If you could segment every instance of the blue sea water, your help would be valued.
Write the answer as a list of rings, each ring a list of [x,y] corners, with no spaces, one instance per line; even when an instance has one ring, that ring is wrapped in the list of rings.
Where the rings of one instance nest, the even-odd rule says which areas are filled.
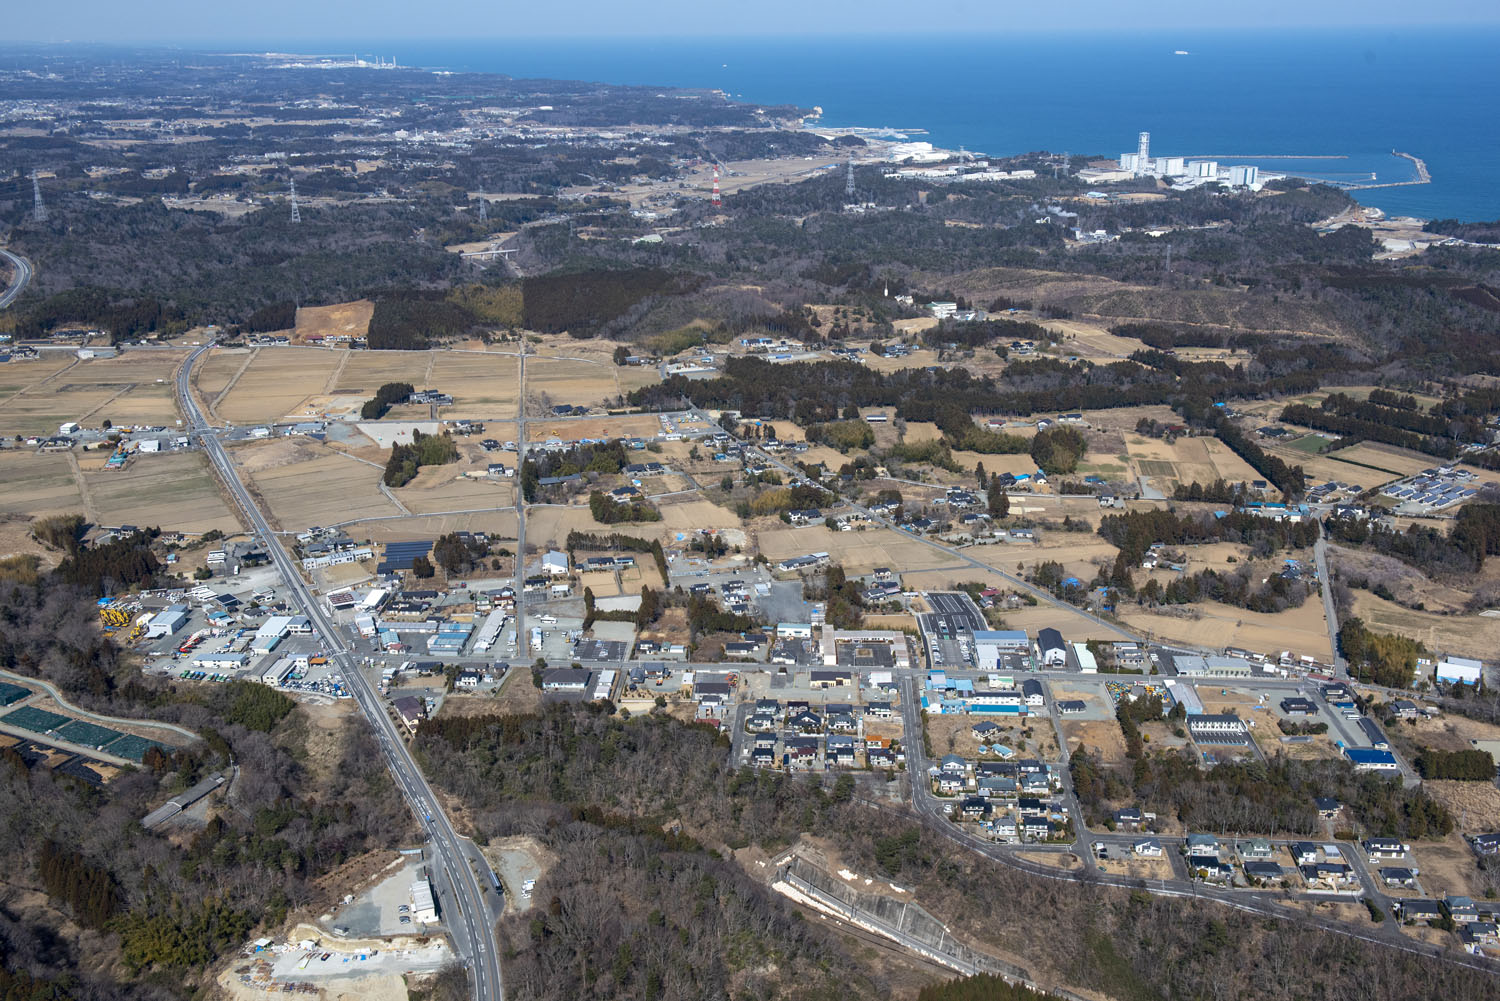
[[[822,107],[822,124],[922,129],[934,145],[1000,155],[1043,149],[1114,156],[1135,148],[1137,131],[1150,131],[1156,155],[1211,155],[1230,162],[1264,162],[1268,154],[1345,155],[1349,160],[1300,161],[1276,165],[1339,177],[1374,171],[1382,182],[1415,176],[1410,162],[1390,156],[1395,149],[1424,158],[1433,178],[1430,184],[1356,192],[1358,200],[1393,214],[1484,220],[1500,218],[1500,27],[1486,28],[1153,34],[1028,34],[977,36],[632,40],[580,39],[366,43],[361,50],[397,56],[406,65],[614,83],[719,88],[750,102]],[[326,51],[349,51],[347,41]]]

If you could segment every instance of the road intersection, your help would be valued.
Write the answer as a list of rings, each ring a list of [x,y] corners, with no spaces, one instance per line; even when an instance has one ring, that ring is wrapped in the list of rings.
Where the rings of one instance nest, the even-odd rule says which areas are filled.
[[[434,886],[443,905],[443,919],[454,940],[455,950],[468,969],[475,1001],[503,1001],[504,991],[494,927],[503,906],[485,858],[471,840],[458,836],[372,685],[365,676],[345,637],[329,616],[328,610],[303,580],[300,571],[239,478],[238,472],[190,393],[192,365],[213,345],[209,341],[192,352],[178,371],[176,389],[190,436],[199,442],[227,490],[240,507],[253,534],[261,542],[310,621],[332,664],[336,665],[373,730],[392,776],[429,841]]]

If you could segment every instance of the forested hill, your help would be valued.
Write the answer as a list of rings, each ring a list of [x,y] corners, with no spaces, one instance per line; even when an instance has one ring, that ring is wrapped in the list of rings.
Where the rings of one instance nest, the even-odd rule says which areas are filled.
[[[207,687],[142,676],[132,659],[101,634],[89,579],[118,574],[123,563],[115,556],[92,559],[82,547],[71,557],[73,584],[62,573],[38,575],[9,560],[0,572],[0,668],[53,682],[74,703],[110,715],[174,723],[200,734],[203,740],[168,754],[148,753],[144,765],[97,787],[10,752],[0,755],[0,854],[12,894],[0,903],[0,997],[82,1001],[117,998],[156,1001],[200,996],[209,966],[241,949],[261,929],[274,929],[294,907],[332,905],[333,898],[317,879],[363,852],[400,846],[415,834],[368,730],[355,726],[341,732],[334,760],[316,763],[307,755],[309,717],[285,695],[257,684],[240,682]],[[206,826],[182,842],[141,830],[140,819],[172,795],[234,763],[240,770],[234,784],[235,810],[215,810]],[[45,909],[26,903],[18,891],[39,891],[47,900]]]

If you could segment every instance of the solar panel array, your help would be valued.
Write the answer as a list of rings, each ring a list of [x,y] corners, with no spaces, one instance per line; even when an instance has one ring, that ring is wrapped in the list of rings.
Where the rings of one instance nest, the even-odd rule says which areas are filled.
[[[174,748],[161,742],[125,733],[100,725],[30,706],[24,706],[0,717],[0,722],[41,735],[49,735],[59,740],[140,762],[149,748],[154,746],[170,753]]]
[[[416,557],[427,557],[432,550],[433,541],[421,541],[395,542],[386,545],[384,558],[377,568],[377,574],[397,570],[410,570]]]

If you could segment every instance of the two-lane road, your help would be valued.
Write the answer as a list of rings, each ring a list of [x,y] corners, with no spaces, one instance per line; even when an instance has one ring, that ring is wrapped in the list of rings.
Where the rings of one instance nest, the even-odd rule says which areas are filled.
[[[473,843],[459,837],[443,811],[439,801],[412,758],[395,725],[324,606],[315,598],[300,572],[244,486],[222,446],[190,395],[191,366],[212,344],[204,344],[187,357],[177,376],[176,388],[190,435],[198,438],[219,475],[300,604],[373,729],[393,777],[431,842],[434,884],[447,901],[443,916],[459,955],[466,961],[476,1001],[503,1001],[504,991],[489,899],[493,899],[489,867]]]

